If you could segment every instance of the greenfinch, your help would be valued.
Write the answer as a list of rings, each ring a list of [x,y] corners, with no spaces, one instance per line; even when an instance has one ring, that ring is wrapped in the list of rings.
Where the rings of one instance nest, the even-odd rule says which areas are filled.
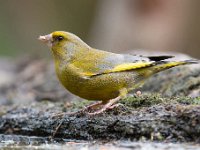
[[[165,60],[174,56],[143,56],[124,54],[118,54],[100,50],[91,47],[84,42],[77,36],[71,33],[63,31],[56,31],[52,33],[38,38],[43,42],[46,43],[51,50],[54,58],[55,64],[55,68],[57,76],[62,85],[69,91],[74,94],[82,98],[89,100],[100,101],[87,107],[88,110],[100,107],[102,107],[93,112],[88,112],[88,114],[93,115],[101,113],[105,111],[106,109],[114,107],[118,101],[126,96],[128,92],[134,89],[139,86],[149,77],[154,74],[167,69],[177,66],[181,65],[197,63],[198,62],[194,60],[178,61],[167,61]]]

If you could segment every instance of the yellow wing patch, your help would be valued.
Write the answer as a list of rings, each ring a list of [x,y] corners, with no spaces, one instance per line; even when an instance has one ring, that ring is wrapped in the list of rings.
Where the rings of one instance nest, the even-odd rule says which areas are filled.
[[[128,71],[130,70],[137,69],[150,66],[152,65],[152,62],[137,62],[135,63],[127,63],[118,65],[112,69],[104,71],[104,72],[95,73],[91,72],[82,72],[81,75],[83,76],[90,77],[99,75],[111,73],[118,72]]]
[[[97,75],[97,73],[85,72],[79,74],[82,74],[80,75],[87,76],[93,76]]]
[[[152,65],[152,62],[138,62],[134,63],[129,63],[121,64],[115,67],[111,70],[106,71],[106,73],[117,72],[126,71],[130,70],[137,69],[150,66]]]

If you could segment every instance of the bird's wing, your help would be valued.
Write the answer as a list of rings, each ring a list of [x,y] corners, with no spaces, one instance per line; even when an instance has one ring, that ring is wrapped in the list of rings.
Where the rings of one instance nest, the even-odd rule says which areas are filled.
[[[155,62],[157,62],[165,59],[172,58],[172,56],[152,56],[148,57],[135,55],[127,55],[111,53],[107,52],[103,52],[103,55],[102,53],[97,55],[97,51],[93,54],[96,56],[86,57],[80,57],[83,59],[78,59],[80,60],[73,64],[82,71],[79,72],[84,76],[89,77],[91,77],[99,75],[111,73],[128,71],[142,68],[149,67],[155,64]]]

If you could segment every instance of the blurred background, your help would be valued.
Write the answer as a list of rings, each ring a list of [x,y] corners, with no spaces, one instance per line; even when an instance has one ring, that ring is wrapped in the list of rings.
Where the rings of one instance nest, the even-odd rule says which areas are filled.
[[[200,8],[199,10],[200,0],[83,0],[47,0],[43,1],[39,0],[0,0],[0,56],[7,56],[31,55],[42,56],[50,56],[46,46],[37,41],[37,37],[40,35],[46,34],[56,30],[63,30],[71,32],[77,35],[85,41],[91,46],[100,49],[116,52],[122,52],[135,49],[144,49],[151,52],[156,51],[169,51],[185,53],[197,58],[200,58],[200,16],[199,18]]]

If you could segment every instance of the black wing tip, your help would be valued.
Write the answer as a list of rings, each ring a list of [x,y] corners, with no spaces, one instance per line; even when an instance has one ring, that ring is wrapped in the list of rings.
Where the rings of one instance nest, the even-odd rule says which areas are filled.
[[[159,61],[171,58],[175,57],[176,56],[171,56],[165,55],[163,56],[148,56],[148,58],[152,61]]]

